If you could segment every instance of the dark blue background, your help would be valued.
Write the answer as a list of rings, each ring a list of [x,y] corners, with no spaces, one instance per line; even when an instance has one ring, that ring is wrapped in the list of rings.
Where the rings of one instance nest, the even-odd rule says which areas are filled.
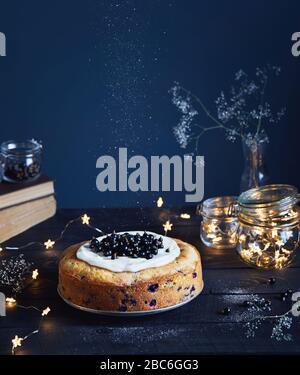
[[[116,155],[116,147],[128,147],[129,154],[158,155],[183,154],[172,134],[172,128],[178,121],[178,113],[170,101],[168,90],[175,79],[201,97],[211,109],[221,89],[228,87],[236,71],[241,68],[251,73],[258,66],[268,63],[281,66],[283,71],[280,80],[273,90],[274,100],[287,107],[287,115],[281,123],[269,131],[271,142],[268,150],[270,175],[273,181],[300,185],[299,156],[299,120],[300,60],[291,55],[291,34],[299,29],[300,2],[296,0],[282,1],[197,0],[181,1],[148,0],[138,1],[12,1],[0,0],[0,30],[7,36],[7,58],[0,57],[0,104],[1,140],[31,138],[42,139],[45,148],[44,171],[55,178],[58,202],[61,207],[152,206],[158,193],[101,193],[96,190],[96,159],[103,154]],[[216,131],[202,136],[198,153],[205,156],[205,196],[237,193],[243,166],[241,143],[228,143],[221,132]],[[183,193],[163,193],[167,205],[182,205],[184,201]],[[203,124],[210,124],[203,116]]]

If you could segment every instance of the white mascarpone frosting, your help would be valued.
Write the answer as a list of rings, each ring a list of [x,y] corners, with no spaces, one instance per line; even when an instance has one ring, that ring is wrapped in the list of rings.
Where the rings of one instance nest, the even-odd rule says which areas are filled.
[[[115,272],[137,272],[145,269],[163,266],[172,262],[180,255],[180,250],[175,240],[168,237],[159,235],[155,233],[146,231],[151,234],[156,238],[163,237],[163,248],[158,249],[158,254],[153,256],[151,259],[141,258],[133,258],[125,256],[120,256],[113,260],[110,256],[105,256],[101,253],[96,253],[89,247],[89,242],[82,245],[77,251],[77,258],[93,266],[106,269]],[[137,234],[143,235],[144,232],[140,231],[125,232],[134,235]],[[98,237],[99,242],[106,237],[106,236]],[[118,232],[121,234],[126,233],[124,232]]]

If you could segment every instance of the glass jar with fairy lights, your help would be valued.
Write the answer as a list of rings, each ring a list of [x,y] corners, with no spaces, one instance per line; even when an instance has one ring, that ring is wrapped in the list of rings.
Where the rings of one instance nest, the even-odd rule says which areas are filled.
[[[228,248],[232,248],[236,246],[236,238],[238,223],[237,218],[232,211],[232,207],[236,204],[236,197],[232,196],[225,196],[223,197],[216,197],[205,200],[198,208],[198,214],[202,215],[202,220],[200,228],[200,235],[201,239],[206,246],[218,249]]]
[[[237,238],[237,251],[242,260],[251,265],[259,268],[279,270],[288,266],[291,262],[294,256],[299,243],[299,226],[300,210],[296,203],[299,201],[299,195],[297,189],[290,185],[268,185],[248,190],[239,196],[237,208],[239,224]]]

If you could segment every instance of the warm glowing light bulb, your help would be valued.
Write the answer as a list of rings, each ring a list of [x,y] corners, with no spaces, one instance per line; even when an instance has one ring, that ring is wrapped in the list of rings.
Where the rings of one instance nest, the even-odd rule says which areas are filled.
[[[271,231],[271,235],[273,239],[278,240],[276,239],[280,238],[278,234],[278,230],[276,229],[272,229]]]
[[[262,251],[257,243],[249,243],[249,245],[248,245],[251,252],[261,255],[262,253]]]
[[[281,247],[285,245],[285,242],[281,239],[279,239],[275,242],[278,247]]]
[[[81,216],[82,224],[87,225],[89,225],[89,223],[91,219],[87,214],[83,214],[85,215]]]
[[[190,219],[191,215],[190,217],[190,214],[186,213],[181,213],[180,216],[182,219]]]
[[[206,228],[208,232],[213,233],[213,232],[217,232],[219,229],[218,225],[212,222],[211,222],[207,224],[207,228]]]
[[[47,250],[48,249],[53,248],[53,246],[55,243],[55,241],[53,241],[50,239],[49,239],[45,242],[44,243],[44,244]]]
[[[157,207],[160,207],[158,208],[162,207],[164,202],[162,197],[159,197],[157,200],[156,205],[157,203]]]
[[[24,338],[18,337],[16,334],[14,339],[12,339],[13,349],[18,348],[16,347],[21,347],[23,339]]]
[[[33,270],[32,275],[32,279],[35,279],[33,280],[37,279],[37,278],[39,274],[38,269],[34,269],[36,270]]]
[[[167,232],[172,230],[172,228],[173,224],[168,220],[164,225],[163,223],[163,227],[166,234]]]
[[[16,302],[16,300],[15,299],[11,297],[7,297],[6,299],[6,303],[11,306],[12,304],[13,306]]]
[[[51,310],[48,306],[47,308],[43,310],[41,315],[44,316],[48,315],[48,314]]]

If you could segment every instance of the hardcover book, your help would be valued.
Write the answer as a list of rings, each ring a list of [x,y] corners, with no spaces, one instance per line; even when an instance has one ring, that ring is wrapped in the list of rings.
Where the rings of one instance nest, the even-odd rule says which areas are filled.
[[[40,198],[54,194],[54,185],[53,180],[46,176],[41,176],[36,180],[32,182],[22,183],[10,183],[4,182],[0,183],[0,210],[9,207]]]
[[[19,234],[49,218],[55,215],[56,209],[56,201],[54,195],[50,195],[45,197],[33,200],[20,204],[13,206],[0,210],[0,243],[1,243]]]

